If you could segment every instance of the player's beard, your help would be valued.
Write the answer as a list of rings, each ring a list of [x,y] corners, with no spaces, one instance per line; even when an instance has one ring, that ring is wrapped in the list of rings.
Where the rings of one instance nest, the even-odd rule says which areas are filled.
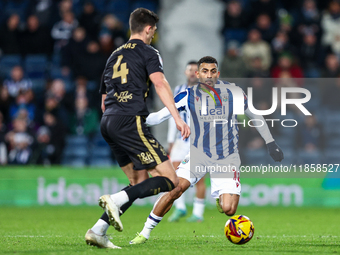
[[[212,87],[216,86],[215,85],[215,81],[212,79],[207,79],[203,82],[206,84]]]

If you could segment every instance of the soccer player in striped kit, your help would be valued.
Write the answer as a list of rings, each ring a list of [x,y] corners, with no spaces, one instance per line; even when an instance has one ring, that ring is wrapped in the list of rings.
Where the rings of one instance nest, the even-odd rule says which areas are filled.
[[[197,171],[197,167],[200,169],[206,169],[206,167],[215,165],[224,166],[232,170],[226,175],[210,171],[211,183],[211,194],[217,201],[217,206],[219,211],[229,216],[234,215],[237,208],[241,192],[241,185],[239,177],[240,159],[238,152],[238,131],[236,115],[234,113],[233,102],[235,95],[231,92],[235,90],[235,84],[224,83],[218,80],[219,76],[217,59],[208,56],[201,58],[198,62],[198,71],[196,73],[200,83],[175,96],[175,103],[178,110],[190,112],[191,118],[190,122],[192,133],[190,139],[190,152],[178,167],[176,173],[179,178],[179,185],[171,191],[163,194],[156,202],[152,211],[148,217],[143,229],[129,244],[138,244],[145,243],[149,238],[151,231],[156,227],[163,217],[170,209],[174,201],[185,191],[191,186],[197,183],[207,172],[203,170]],[[246,95],[243,92],[245,114],[251,119],[261,120],[264,124],[261,126],[254,120],[254,125],[266,143],[270,156],[276,161],[281,161],[283,158],[283,152],[275,142],[263,117],[250,112]],[[170,114],[166,107],[158,112],[150,114],[146,121],[146,125],[156,125],[169,118]],[[229,123],[218,122],[223,120]]]

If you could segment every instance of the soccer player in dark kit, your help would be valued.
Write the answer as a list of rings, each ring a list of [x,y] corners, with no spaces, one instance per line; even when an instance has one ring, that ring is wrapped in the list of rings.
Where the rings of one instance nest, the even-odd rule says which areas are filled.
[[[106,211],[92,228],[88,230],[85,236],[86,243],[104,248],[120,248],[109,241],[106,232],[110,224],[118,231],[124,230],[119,216],[138,198],[142,198],[173,190],[179,183],[174,169],[164,149],[148,130],[144,122],[149,113],[145,101],[148,95],[149,87],[149,80],[154,84],[156,92],[175,120],[178,129],[185,140],[190,134],[190,128],[181,118],[175,105],[171,89],[164,75],[162,59],[158,51],[149,45],[157,28],[156,24],[160,18],[154,13],[144,8],[138,8],[131,13],[129,21],[131,36],[128,42],[117,49],[112,53],[107,62],[103,73],[100,91],[102,95],[102,104],[103,116],[101,122],[101,132],[104,138],[111,148],[120,166],[129,179],[131,185],[112,195],[104,195],[99,198],[99,205]],[[153,178],[149,178],[137,184],[139,176],[138,170],[146,169]]]

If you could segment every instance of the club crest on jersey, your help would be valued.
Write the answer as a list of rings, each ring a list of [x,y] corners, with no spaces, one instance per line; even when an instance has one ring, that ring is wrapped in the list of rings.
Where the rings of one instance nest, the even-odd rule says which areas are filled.
[[[223,102],[227,102],[228,100],[228,95],[224,95],[222,100]]]
[[[186,157],[186,158],[180,163],[185,164],[189,162],[189,158]]]

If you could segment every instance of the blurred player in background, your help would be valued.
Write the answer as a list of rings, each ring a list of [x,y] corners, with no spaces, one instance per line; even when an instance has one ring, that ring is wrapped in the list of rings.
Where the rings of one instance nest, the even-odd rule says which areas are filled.
[[[190,140],[188,139],[183,140],[180,135],[177,131],[176,124],[172,117],[169,120],[168,132],[168,136],[169,150],[170,158],[175,169],[179,166],[185,155],[189,154],[190,146]],[[205,204],[204,203],[206,189],[203,177],[196,185],[196,197],[194,198],[193,211],[192,215],[187,219],[187,222],[199,222],[203,221],[203,216]],[[197,67],[197,61],[190,61],[187,65],[185,71],[185,75],[187,78],[187,82],[184,84],[176,86],[174,90],[174,96],[186,90],[187,88],[197,84],[198,80],[196,75]],[[173,222],[177,221],[182,217],[184,217],[187,213],[185,202],[185,196],[183,195],[174,202],[174,204],[176,209],[173,213],[168,219],[169,222]],[[180,114],[181,118],[189,125],[190,120],[189,116],[190,112],[181,111]],[[189,122],[186,122],[188,118]]]
[[[181,118],[175,105],[171,89],[163,73],[163,64],[159,52],[150,45],[157,28],[158,16],[153,12],[144,8],[138,8],[131,13],[129,21],[131,36],[128,42],[115,50],[108,59],[103,73],[100,89],[102,96],[102,106],[103,116],[101,122],[101,133],[115,155],[119,165],[129,179],[132,186],[128,186],[118,193],[110,195],[104,195],[99,198],[99,204],[105,211],[101,218],[85,235],[85,240],[87,244],[105,248],[120,248],[109,241],[106,232],[110,224],[118,231],[123,231],[123,226],[120,220],[120,215],[129,208],[136,199],[156,195],[161,192],[172,191],[178,184],[178,179],[163,147],[153,136],[145,124],[145,119],[149,114],[146,104],[150,85],[149,80],[154,84],[156,92],[173,117],[184,139],[190,136],[190,128]],[[139,184],[137,180],[139,176],[138,171],[146,169],[153,178],[147,178]]]
[[[238,130],[236,116],[233,112],[233,101],[235,98],[231,91],[236,84],[224,83],[218,80],[220,73],[218,70],[218,64],[215,58],[209,56],[201,58],[198,62],[198,70],[196,74],[200,82],[197,86],[193,86],[178,94],[175,98],[176,108],[190,113],[194,125],[191,129],[195,130],[190,138],[190,154],[188,154],[179,166],[176,173],[179,178],[179,186],[170,192],[164,193],[156,202],[153,209],[148,217],[143,230],[134,239],[130,241],[130,244],[140,244],[144,243],[148,240],[152,230],[157,226],[164,216],[170,209],[174,201],[191,186],[197,183],[206,173],[206,171],[197,171],[197,166],[201,167],[214,166],[214,165],[225,166],[231,170],[228,175],[220,175],[221,173],[210,172],[211,188],[211,195],[216,199],[218,211],[230,216],[236,213],[241,192],[241,185],[239,177],[241,163],[238,151]],[[252,113],[248,108],[248,101],[246,96],[243,91],[245,114],[254,121],[254,125],[266,143],[270,156],[276,161],[281,161],[283,158],[283,152],[275,142],[263,117]],[[165,108],[158,112],[150,114],[146,121],[147,125],[156,125],[170,117],[169,111]],[[223,100],[224,104],[220,101],[217,105],[214,98],[204,96],[211,93],[215,90]],[[223,120],[228,120],[228,124],[215,123],[213,120]],[[205,113],[203,112],[202,99],[209,110]],[[263,125],[259,125],[258,120],[262,121]],[[195,164],[190,169],[190,163]]]

